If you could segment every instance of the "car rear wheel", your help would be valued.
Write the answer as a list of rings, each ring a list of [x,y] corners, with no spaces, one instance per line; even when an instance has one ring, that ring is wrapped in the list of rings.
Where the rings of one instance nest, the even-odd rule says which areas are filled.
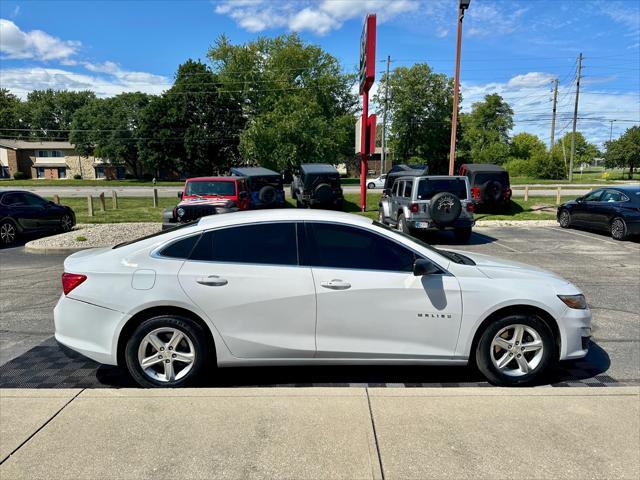
[[[406,234],[411,234],[411,231],[407,224],[407,222],[404,214],[401,213],[398,218],[398,230]]]
[[[517,386],[535,383],[545,373],[555,360],[555,343],[553,334],[547,324],[541,319],[534,315],[508,315],[490,324],[483,333],[478,343],[475,354],[477,367],[492,384],[503,386]]]
[[[368,189],[373,189],[375,188],[375,184],[372,182],[367,185]]]
[[[565,209],[564,209],[560,212],[559,219],[559,223],[560,227],[565,228],[569,228],[571,225],[571,215],[569,211]]]
[[[625,220],[617,216],[611,223],[610,228],[611,235],[613,239],[622,241],[628,237],[628,230]]]
[[[200,325],[188,318],[177,316],[158,316],[144,321],[136,329],[126,344],[125,355],[127,369],[135,381],[142,387],[176,387],[193,383],[209,360],[205,333]]]
[[[0,244],[5,245],[10,245],[14,243],[17,237],[17,231],[15,226],[12,221],[7,220],[0,223]]]
[[[64,214],[61,218],[60,223],[60,227],[63,232],[70,232],[73,227],[73,220],[69,214]]]

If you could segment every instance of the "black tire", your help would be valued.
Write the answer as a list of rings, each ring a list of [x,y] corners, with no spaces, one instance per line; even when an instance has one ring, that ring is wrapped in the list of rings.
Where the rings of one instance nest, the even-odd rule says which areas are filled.
[[[265,185],[259,190],[258,197],[262,204],[266,206],[270,206],[276,201],[277,195],[276,189],[270,185]]]
[[[171,315],[154,317],[143,321],[135,330],[127,341],[125,349],[125,360],[128,371],[134,380],[142,387],[159,387],[168,388],[179,387],[191,384],[198,378],[204,368],[209,362],[210,350],[207,340],[207,335],[201,326],[190,318]],[[189,339],[193,348],[194,358],[191,368],[183,376],[172,381],[159,380],[147,374],[140,364],[138,358],[138,351],[144,338],[152,331],[163,328],[168,328],[178,330]],[[182,369],[178,370],[181,366],[185,368],[181,362],[176,361],[175,371],[178,377]],[[178,344],[183,346],[188,345],[184,339]],[[164,368],[163,362],[159,362],[156,366]],[[171,359],[171,365],[175,365]],[[179,352],[178,347],[175,352]]]
[[[18,234],[17,229],[15,225],[11,220],[5,220],[0,223],[0,245],[4,246],[8,246],[12,244],[16,241]]]
[[[556,362],[556,343],[552,332],[548,325],[540,318],[534,315],[524,314],[515,314],[503,317],[489,324],[481,336],[476,348],[475,355],[476,365],[481,372],[492,384],[502,386],[521,386],[535,384],[548,370]],[[511,325],[521,325],[535,331],[539,336],[542,346],[542,350],[535,366],[527,373],[521,373],[516,376],[503,373],[494,363],[492,356],[492,348],[496,356],[509,355],[510,351],[504,348],[504,355],[501,348],[491,346],[495,336]],[[510,342],[514,351],[512,357],[505,366],[510,366],[513,371],[518,364],[517,355],[529,356],[530,362],[538,352],[529,352],[523,353],[514,350],[517,348],[522,348],[521,344],[516,345],[516,342]],[[532,336],[526,331],[522,339],[522,344],[529,343]]]
[[[459,198],[455,195],[449,192],[440,192],[432,197],[429,204],[429,213],[432,220],[439,226],[449,226],[458,219],[462,211],[462,206]]]
[[[461,243],[465,243],[468,242],[472,234],[472,227],[466,227],[462,228],[456,228],[454,231],[454,236],[457,242]]]
[[[611,221],[610,226],[610,231],[612,238],[616,240],[623,241],[628,238],[628,228],[624,219],[620,217],[616,217]]]
[[[375,188],[375,184],[374,183],[370,183],[367,185],[368,189],[373,189]]]
[[[570,212],[566,209],[562,209],[559,214],[558,217],[558,222],[561,228],[570,228],[571,226],[571,216]]]
[[[411,229],[408,227],[404,213],[400,213],[398,217],[398,230],[406,234],[411,234]]]
[[[70,214],[65,214],[61,216],[60,221],[60,230],[63,232],[68,232],[72,230],[73,228],[73,219]]]

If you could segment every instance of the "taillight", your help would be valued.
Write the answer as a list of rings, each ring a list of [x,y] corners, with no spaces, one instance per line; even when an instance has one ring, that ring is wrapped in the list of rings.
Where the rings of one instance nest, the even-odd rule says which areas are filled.
[[[475,205],[471,202],[467,204],[467,211],[473,213],[475,210]]]
[[[471,187],[472,198],[476,200],[479,200],[481,196],[480,193],[480,188],[478,187],[473,187],[472,189]]]
[[[63,291],[66,296],[74,289],[82,283],[87,279],[87,275],[68,273],[62,273],[62,279]]]
[[[419,205],[416,203],[411,203],[410,206],[410,211],[413,213],[418,213],[419,211]]]

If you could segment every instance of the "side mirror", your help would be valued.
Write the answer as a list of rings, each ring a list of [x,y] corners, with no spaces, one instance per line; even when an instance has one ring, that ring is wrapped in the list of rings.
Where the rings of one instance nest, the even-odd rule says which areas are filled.
[[[384,195],[388,195],[390,194],[390,190],[388,189],[383,189],[382,194]]]
[[[183,192],[181,191],[177,193],[177,195],[178,199],[182,199],[183,197]]]
[[[579,203],[585,202],[584,201],[584,196],[582,196],[577,198],[576,197],[576,201]]]
[[[420,276],[436,274],[441,273],[440,268],[436,266],[433,262],[425,259],[418,259],[414,262],[413,271],[414,276]]]

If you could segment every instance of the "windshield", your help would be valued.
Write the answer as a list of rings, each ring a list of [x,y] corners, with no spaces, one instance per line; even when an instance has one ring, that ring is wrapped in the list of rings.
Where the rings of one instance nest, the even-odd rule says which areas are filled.
[[[379,227],[399,235],[416,244],[440,255],[458,264],[471,265],[475,265],[475,262],[466,256],[455,252],[439,249],[414,237],[374,220],[373,224]]]
[[[117,244],[111,248],[115,249],[136,243],[145,240],[172,232],[176,230],[188,227],[192,227],[198,224],[199,219],[192,222],[182,224],[178,224],[177,226],[173,227],[163,230],[141,237],[131,240]]]
[[[210,195],[231,196],[235,195],[236,191],[235,182],[222,180],[218,181],[189,181],[186,186],[186,196],[205,196]]]
[[[418,185],[417,200],[429,200],[436,194],[442,192],[449,192],[454,194],[461,199],[467,199],[467,193],[466,182],[462,179],[457,178],[453,179],[424,179],[420,180]]]

